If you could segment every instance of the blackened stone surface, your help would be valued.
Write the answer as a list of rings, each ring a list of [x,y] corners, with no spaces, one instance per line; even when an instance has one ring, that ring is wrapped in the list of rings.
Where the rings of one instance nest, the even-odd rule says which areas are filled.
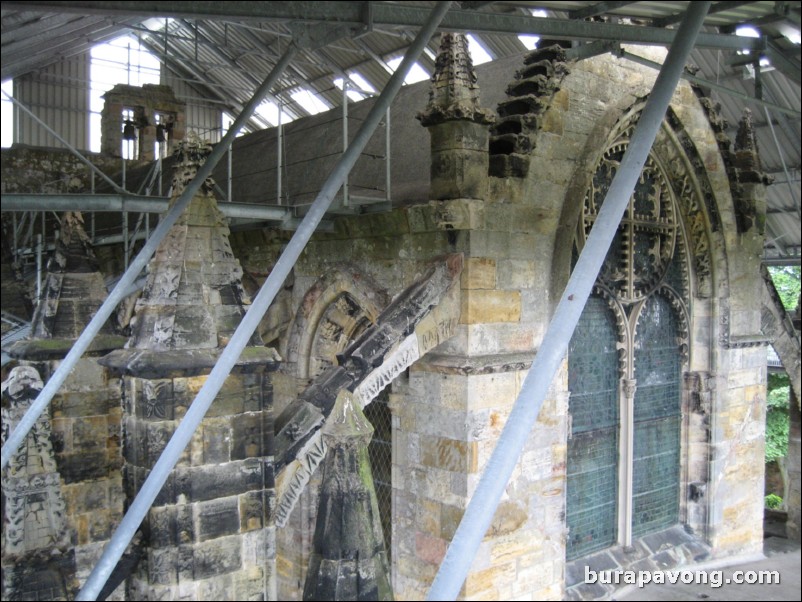
[[[323,477],[312,552],[303,593],[303,600],[393,600],[389,577],[390,573],[368,454],[368,445],[374,429],[364,416],[355,397],[346,391],[340,391],[331,418],[323,430],[323,436],[329,448],[323,467]]]

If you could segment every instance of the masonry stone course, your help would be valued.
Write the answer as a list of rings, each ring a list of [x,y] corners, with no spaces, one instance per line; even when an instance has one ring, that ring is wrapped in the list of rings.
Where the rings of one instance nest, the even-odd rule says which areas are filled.
[[[394,163],[414,165],[425,155],[431,187],[411,200],[408,189],[388,212],[336,216],[333,231],[316,233],[165,485],[143,526],[145,555],[128,580],[128,599],[167,597],[206,599],[352,599],[369,590],[384,599],[424,599],[508,417],[587,232],[586,199],[609,149],[632,132],[656,74],[609,55],[573,62],[561,46],[549,44],[521,58],[508,86],[494,84],[495,110],[486,109],[464,35],[444,34],[427,104],[414,107],[430,141],[428,150]],[[569,360],[558,371],[460,594],[461,599],[610,599],[617,593],[608,585],[583,583],[584,569],[667,569],[759,550],[761,542],[766,364],[769,327],[784,322],[763,310],[764,283],[758,275],[765,216],[765,179],[753,140],[751,116],[745,114],[733,145],[712,100],[684,82],[677,90],[650,157],[661,167],[671,208],[687,238],[675,247],[688,261],[667,276],[668,309],[679,313],[677,332],[678,482],[676,524],[636,538],[617,532],[612,546],[567,562],[570,452],[577,416],[569,412]],[[133,498],[247,309],[249,296],[270,272],[290,234],[261,228],[231,232],[215,206],[209,181],[154,257],[126,347],[85,368],[118,396],[75,388],[57,398],[52,409],[53,447],[74,539],[85,546],[108,538],[124,501]],[[390,545],[386,550],[364,450],[369,437],[356,410],[387,389],[392,433]],[[624,397],[640,386],[622,335],[617,339],[614,381]],[[637,323],[640,300],[621,302],[603,281],[595,289],[618,319],[617,329]],[[176,161],[185,181],[198,168],[191,158],[210,149],[188,136]],[[798,466],[791,466],[789,533],[798,535]],[[338,408],[338,393],[356,398],[353,410]],[[791,448],[798,450],[798,414],[792,414]],[[792,357],[794,352],[792,327],[780,342]],[[65,303],[60,309],[85,318],[85,308]],[[659,60],[665,51],[638,47],[637,52]],[[87,563],[95,550],[80,549],[75,558]],[[125,104],[108,97],[110,110],[120,112]],[[267,135],[254,135],[253,144],[271,145]],[[335,132],[328,131],[320,144],[335,142]],[[323,117],[311,120],[322,135]],[[55,280],[51,290],[69,291]]]

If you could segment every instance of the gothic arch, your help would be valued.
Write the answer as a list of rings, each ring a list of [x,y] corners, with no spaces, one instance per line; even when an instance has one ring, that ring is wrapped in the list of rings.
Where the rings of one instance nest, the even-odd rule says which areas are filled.
[[[336,361],[336,355],[373,323],[389,302],[389,295],[353,265],[343,264],[329,269],[309,288],[302,298],[288,331],[283,354],[286,359],[281,370],[293,377],[298,388],[303,390],[311,380]],[[279,582],[280,598],[287,598],[296,586],[304,582],[306,564],[309,558],[317,513],[320,472],[315,471],[296,504],[285,527],[277,531],[277,542],[288,576]],[[287,592],[280,591],[287,586]]]
[[[375,321],[381,311],[389,301],[387,293],[353,266],[344,265],[327,271],[304,295],[288,333],[286,353],[288,367],[295,377],[306,380],[314,377],[336,360],[336,354],[340,352],[366,328]]]

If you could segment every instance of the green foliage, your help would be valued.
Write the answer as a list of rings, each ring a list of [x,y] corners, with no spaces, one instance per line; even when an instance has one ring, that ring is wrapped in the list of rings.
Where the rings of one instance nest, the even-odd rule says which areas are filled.
[[[790,387],[790,379],[786,371],[781,372],[769,372],[768,377],[767,387],[769,392],[775,389],[785,387]]]
[[[765,461],[770,462],[787,455],[788,446],[789,424],[789,419],[787,411],[776,409],[772,409],[767,412],[766,417],[766,432],[765,455]]]
[[[769,267],[769,272],[786,310],[793,311],[796,307],[800,294],[801,270],[800,266],[784,266],[782,267]]]
[[[787,454],[789,423],[788,407],[790,391],[790,380],[786,372],[781,373],[772,373],[768,374],[767,398],[765,459],[767,463]]]
[[[777,509],[781,507],[783,501],[781,497],[775,494],[770,494],[765,496],[765,507],[769,509]]]
[[[767,397],[767,406],[769,411],[776,410],[787,410],[788,408],[790,391],[790,386],[786,386],[784,387],[779,387],[769,391]]]

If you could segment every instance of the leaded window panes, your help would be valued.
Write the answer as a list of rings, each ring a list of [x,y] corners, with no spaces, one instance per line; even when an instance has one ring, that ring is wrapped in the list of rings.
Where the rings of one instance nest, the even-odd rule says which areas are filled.
[[[618,359],[614,316],[604,300],[598,297],[590,297],[570,344],[569,359],[569,409],[572,419],[571,436],[568,442],[567,475],[567,494],[569,501],[566,519],[569,530],[566,555],[570,559],[613,545],[617,537],[617,492],[619,411],[617,369]]]
[[[658,158],[649,155],[596,282],[596,293],[586,306],[569,347],[569,411],[571,423],[567,454],[566,520],[569,531],[565,557],[570,560],[617,543],[630,543],[633,538],[675,524],[679,519],[682,352],[687,349],[685,314],[689,293],[681,230],[677,217],[679,202]],[[625,132],[600,158],[586,194],[574,255],[580,252],[595,221],[628,144]]]
[[[634,403],[633,513],[632,528],[635,536],[670,526],[678,521],[679,496],[680,426],[680,357],[677,344],[678,325],[675,314],[668,301],[659,295],[654,295],[647,300],[639,318],[635,344],[635,374],[637,385]]]

